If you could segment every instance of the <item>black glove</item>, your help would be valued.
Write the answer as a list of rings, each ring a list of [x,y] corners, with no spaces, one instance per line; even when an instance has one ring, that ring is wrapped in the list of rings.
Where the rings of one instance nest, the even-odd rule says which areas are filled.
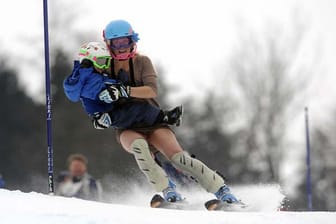
[[[120,95],[119,95],[120,97],[129,98],[131,93],[131,88],[130,86],[126,86],[122,84],[117,84],[116,87],[119,91]]]
[[[111,119],[108,113],[100,113],[98,112],[93,115],[92,120],[94,128],[99,129],[105,129],[110,127],[112,123],[111,120]]]
[[[100,92],[99,97],[100,100],[105,102],[106,103],[111,103],[116,101],[121,97],[125,98],[129,98],[130,94],[131,88],[130,86],[125,86],[121,84],[115,84],[105,83],[107,86],[107,88]]]

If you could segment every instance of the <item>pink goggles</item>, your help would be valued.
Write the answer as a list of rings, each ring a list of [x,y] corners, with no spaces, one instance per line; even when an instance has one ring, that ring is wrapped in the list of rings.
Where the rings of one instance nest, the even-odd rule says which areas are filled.
[[[111,49],[117,50],[129,48],[133,45],[133,42],[130,37],[119,37],[121,38],[117,38],[109,40],[109,44]]]

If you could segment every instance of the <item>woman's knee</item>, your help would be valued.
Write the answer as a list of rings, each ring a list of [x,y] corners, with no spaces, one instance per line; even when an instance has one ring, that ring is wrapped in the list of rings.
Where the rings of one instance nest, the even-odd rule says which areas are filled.
[[[146,138],[142,135],[134,131],[128,130],[124,130],[120,135],[120,142],[122,146],[126,151],[131,152],[131,146],[133,142],[137,139],[144,139]]]
[[[174,133],[169,129],[161,128],[163,129],[158,129],[153,132],[149,137],[149,142],[165,155],[168,159],[171,159],[173,155],[184,150],[182,148],[179,144],[176,138]]]

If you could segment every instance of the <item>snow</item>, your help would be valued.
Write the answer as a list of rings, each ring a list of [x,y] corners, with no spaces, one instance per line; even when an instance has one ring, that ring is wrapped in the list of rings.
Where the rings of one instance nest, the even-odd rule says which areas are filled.
[[[201,205],[198,209],[183,211],[179,210],[159,209],[148,208],[148,199],[143,196],[139,197],[136,204],[131,206],[129,200],[123,204],[95,202],[72,198],[67,198],[56,196],[52,196],[34,192],[28,193],[24,193],[20,191],[11,191],[0,188],[0,223],[3,224],[61,224],[65,223],[74,224],[110,224],[114,223],[123,224],[137,223],[154,224],[191,223],[195,224],[199,223],[224,224],[262,224],[267,223],[278,224],[283,223],[288,224],[292,223],[299,224],[314,224],[319,223],[328,224],[335,223],[336,217],[336,212],[281,212],[273,209],[273,211],[262,208],[257,212],[212,212],[206,211]],[[280,194],[272,192],[270,187],[260,187],[264,192],[272,193],[273,196],[266,194],[266,199],[271,203],[275,202],[274,198],[278,199]],[[194,198],[202,199],[208,194],[195,193]],[[254,192],[252,196],[256,197],[260,192]],[[244,191],[241,189],[239,193]]]

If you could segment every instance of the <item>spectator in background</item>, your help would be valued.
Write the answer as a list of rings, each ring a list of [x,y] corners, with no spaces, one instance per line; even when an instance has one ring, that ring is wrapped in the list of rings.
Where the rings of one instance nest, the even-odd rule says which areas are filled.
[[[0,188],[4,188],[5,184],[5,182],[1,174],[0,175]]]
[[[73,154],[68,157],[68,171],[61,172],[57,179],[58,179],[59,183],[56,194],[60,196],[81,198],[87,200],[100,201],[102,198],[102,190],[100,182],[96,180],[91,176],[87,172],[88,159],[84,155],[80,154]]]

